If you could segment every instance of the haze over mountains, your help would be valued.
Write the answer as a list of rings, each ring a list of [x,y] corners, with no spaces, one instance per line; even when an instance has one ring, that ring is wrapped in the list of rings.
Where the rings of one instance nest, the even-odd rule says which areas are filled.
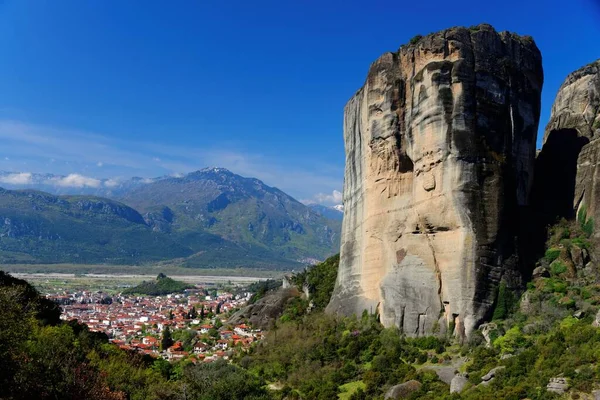
[[[258,179],[242,177],[222,168],[209,168],[183,176],[149,179],[135,178],[123,181],[92,179],[78,175],[60,176],[48,174],[0,173],[0,186],[11,189],[29,188],[25,190],[0,190],[0,262],[55,263],[60,262],[134,264],[161,261],[192,267],[230,267],[293,268],[322,259],[338,251],[341,220],[339,211],[325,207],[319,211],[305,205],[279,190],[266,185]],[[323,216],[328,210],[334,214]]]

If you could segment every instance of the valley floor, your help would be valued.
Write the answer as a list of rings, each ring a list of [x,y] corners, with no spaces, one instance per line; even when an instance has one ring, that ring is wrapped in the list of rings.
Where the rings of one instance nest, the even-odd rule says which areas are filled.
[[[168,265],[117,265],[95,264],[3,264],[1,269],[12,274],[22,274],[26,279],[42,275],[54,275],[58,274],[75,276],[84,274],[91,277],[110,277],[114,276],[125,277],[141,277],[145,279],[155,276],[160,273],[164,273],[170,276],[176,276],[191,283],[198,283],[191,279],[204,279],[223,280],[238,280],[242,278],[247,282],[252,282],[260,279],[279,278],[283,276],[285,272],[274,270],[246,268],[187,268]]]

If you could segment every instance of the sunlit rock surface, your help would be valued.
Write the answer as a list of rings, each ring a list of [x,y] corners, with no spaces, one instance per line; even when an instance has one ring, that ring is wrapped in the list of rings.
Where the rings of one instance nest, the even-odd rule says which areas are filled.
[[[531,39],[504,32],[498,33],[487,24],[469,29],[454,28],[424,37],[394,53],[386,53],[371,65],[365,85],[351,98],[345,108],[344,129],[346,160],[341,260],[335,291],[327,311],[349,315],[379,311],[384,326],[396,325],[407,334],[415,336],[453,328],[455,335],[466,336],[491,313],[499,281],[507,271],[514,275],[517,268],[515,238],[519,207],[527,204],[531,187],[543,76],[540,53]]]

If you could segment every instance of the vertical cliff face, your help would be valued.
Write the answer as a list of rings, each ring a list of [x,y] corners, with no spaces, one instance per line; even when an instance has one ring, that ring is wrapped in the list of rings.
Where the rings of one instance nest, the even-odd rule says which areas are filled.
[[[560,88],[553,105],[551,117],[545,131],[543,148],[536,161],[535,204],[537,209],[543,212],[542,222],[549,223],[560,217],[573,218],[578,210],[585,208],[588,219],[593,218],[597,225],[600,221],[600,184],[600,94],[600,60],[596,61],[570,74]],[[595,236],[597,242],[600,238]]]
[[[365,85],[352,97],[345,108],[344,131],[346,158],[344,193],[345,214],[343,223],[340,267],[335,291],[327,311],[345,314],[379,311],[383,325],[400,327],[407,335],[421,335],[449,327],[459,336],[468,335],[492,310],[499,282],[505,271],[516,272],[515,239],[518,208],[527,204],[532,181],[542,82],[541,55],[531,39],[504,32],[498,33],[487,24],[470,29],[455,28],[427,36],[395,53],[386,53],[371,65]]]

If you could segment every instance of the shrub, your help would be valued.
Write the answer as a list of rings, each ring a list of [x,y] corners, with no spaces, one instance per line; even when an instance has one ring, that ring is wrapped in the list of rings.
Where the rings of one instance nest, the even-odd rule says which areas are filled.
[[[567,271],[567,267],[563,262],[559,260],[554,260],[550,265],[550,271],[552,275],[557,276],[566,272]]]
[[[567,290],[567,283],[559,280],[555,278],[545,278],[543,281],[542,291],[545,293],[559,293],[566,294]]]
[[[579,321],[578,319],[572,316],[568,316],[560,322],[560,328],[564,330],[571,328],[576,325]]]
[[[513,293],[507,288],[505,282],[501,282],[498,291],[496,306],[493,313],[492,320],[505,319],[512,310],[515,304],[515,297]]]
[[[413,344],[420,349],[425,350],[431,350],[442,349],[441,351],[443,352],[444,346],[441,340],[434,336],[427,336],[421,337],[412,339],[412,340],[408,342]]]
[[[423,36],[419,34],[410,39],[409,43],[410,45],[414,45],[422,39],[423,37]]]
[[[582,229],[585,234],[588,238],[592,236],[594,228],[594,220],[591,218],[590,218],[582,225]]]
[[[589,250],[591,248],[591,244],[590,241],[585,238],[579,237],[572,239],[572,244],[577,246],[581,248],[584,248]]]
[[[564,307],[574,309],[576,305],[576,301],[573,299],[569,297],[565,296],[560,299],[558,303]]]
[[[585,235],[589,238],[593,233],[594,227],[594,223],[593,218],[587,218],[587,209],[585,205],[582,205],[579,210],[577,216],[577,220],[579,223],[581,228]]]
[[[525,347],[528,343],[528,341],[522,333],[518,326],[512,326],[505,334],[494,341],[493,344],[496,347],[501,350],[502,353],[514,353],[517,349]]]
[[[550,248],[545,252],[544,259],[550,263],[551,263],[555,260],[560,256],[561,250],[557,248]]]

